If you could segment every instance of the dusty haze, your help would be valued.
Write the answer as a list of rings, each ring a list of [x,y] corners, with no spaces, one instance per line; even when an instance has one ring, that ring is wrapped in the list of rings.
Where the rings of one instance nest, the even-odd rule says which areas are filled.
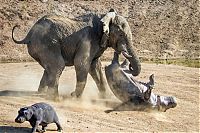
[[[142,64],[143,71],[137,79],[146,82],[150,74],[154,73],[156,84],[154,93],[162,95],[171,95],[176,97],[178,104],[176,108],[170,109],[166,112],[153,112],[131,111],[120,111],[107,114],[103,111],[111,109],[120,103],[108,89],[108,97],[104,100],[98,98],[98,90],[91,77],[88,77],[87,85],[83,94],[83,98],[78,101],[70,98],[68,98],[59,102],[54,102],[46,99],[41,96],[34,94],[37,89],[43,70],[37,63],[8,63],[4,64],[0,64],[0,117],[0,131],[7,132],[15,132],[26,133],[31,131],[28,121],[22,124],[18,124],[13,121],[17,115],[17,112],[19,108],[39,102],[46,102],[52,105],[57,112],[65,132],[74,131],[86,131],[84,132],[93,131],[91,132],[100,131],[112,131],[123,132],[127,131],[131,132],[158,131],[162,132],[167,131],[179,132],[184,131],[190,132],[194,131],[199,132],[199,94],[198,79],[199,73],[197,68],[193,68],[171,65]],[[69,95],[75,88],[75,72],[73,67],[66,68],[61,77],[60,82],[59,90],[62,95]],[[48,133],[51,133],[55,132],[56,126],[52,124],[48,126]]]

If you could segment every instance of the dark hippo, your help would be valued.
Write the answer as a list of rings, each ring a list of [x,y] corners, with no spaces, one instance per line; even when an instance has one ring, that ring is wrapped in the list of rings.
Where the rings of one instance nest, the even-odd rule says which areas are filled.
[[[128,108],[132,108],[134,110],[156,109],[157,109],[161,111],[166,111],[167,109],[176,107],[177,103],[176,102],[175,97],[167,96],[163,96],[157,95],[152,92],[152,89],[154,85],[154,75],[152,74],[149,78],[149,82],[147,83],[140,82],[135,80],[131,74],[129,64],[126,60],[120,65],[118,59],[119,57],[117,53],[115,52],[113,57],[112,64],[111,64],[105,68],[105,72],[108,83],[112,91],[117,98],[123,102],[120,106],[117,107],[113,110],[111,111],[118,110],[123,110],[128,107]]]
[[[43,103],[36,103],[34,105],[22,108],[18,111],[18,115],[16,119],[15,118],[15,122],[20,123],[22,123],[26,121],[29,121],[32,127],[32,133],[35,133],[36,131],[36,130],[40,132],[44,132],[48,124],[52,123],[56,123],[58,129],[56,130],[58,131],[62,131],[62,128],[59,122],[58,117],[54,109],[49,104]],[[37,127],[40,125],[42,125],[42,130]]]

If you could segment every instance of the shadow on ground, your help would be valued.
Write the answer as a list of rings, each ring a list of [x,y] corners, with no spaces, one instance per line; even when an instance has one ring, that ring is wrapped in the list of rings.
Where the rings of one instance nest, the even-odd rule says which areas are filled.
[[[124,104],[119,101],[114,101],[110,99],[91,99],[90,102],[95,105],[103,104],[105,107],[112,108],[111,110],[105,110],[105,113],[109,113],[115,111],[148,111],[146,110],[145,110],[145,106],[134,106],[131,104]],[[5,91],[0,91],[0,96],[10,96],[14,97],[29,96],[34,96],[44,98],[48,100],[53,100],[49,98],[48,95],[42,94],[40,94],[36,91],[19,91],[7,90],[3,90]],[[58,101],[72,100],[72,97],[67,95],[60,95],[60,100]],[[82,100],[80,99],[74,99],[77,100]]]
[[[25,127],[20,127],[6,126],[0,126],[0,132],[3,133],[30,133],[31,132],[31,128]]]
[[[36,91],[19,91],[7,90],[3,90],[5,91],[0,91],[0,96],[12,96],[16,97],[25,96],[41,96],[45,94],[38,94],[38,92]]]

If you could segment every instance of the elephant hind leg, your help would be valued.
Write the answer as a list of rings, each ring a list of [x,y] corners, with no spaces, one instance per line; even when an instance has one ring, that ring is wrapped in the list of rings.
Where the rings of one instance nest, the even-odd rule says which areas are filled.
[[[71,93],[71,96],[74,97],[79,98],[81,97],[85,87],[88,73],[88,70],[83,68],[81,67],[83,66],[76,66],[75,64],[76,77],[77,81],[76,83],[76,87],[75,91]]]
[[[48,75],[46,70],[45,69],[41,80],[40,83],[38,90],[39,93],[43,93],[47,91],[48,87],[47,85]]]
[[[49,53],[47,57],[47,55],[43,56],[43,58],[41,58],[46,60],[42,60],[40,59],[41,62],[40,62],[45,70],[42,78],[40,82],[40,85],[38,91],[44,91],[44,89],[47,85],[48,86],[47,93],[53,98],[51,99],[56,99],[58,96],[58,89],[59,79],[65,67],[65,63],[63,57],[61,55],[57,55],[57,56],[52,53]]]
[[[63,59],[56,59],[58,60],[54,62],[54,65],[48,67],[47,71],[48,75],[47,86],[48,84],[48,95],[49,93],[51,97],[52,96],[58,97],[58,89],[59,79],[61,75],[63,70],[64,70],[65,64]]]

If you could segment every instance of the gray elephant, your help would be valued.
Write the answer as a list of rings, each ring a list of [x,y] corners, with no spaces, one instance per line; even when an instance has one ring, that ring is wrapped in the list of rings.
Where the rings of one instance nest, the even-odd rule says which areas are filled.
[[[153,109],[157,109],[160,111],[166,111],[167,109],[176,107],[177,103],[175,99],[175,97],[169,96],[163,96],[157,95],[152,92],[152,90],[154,86],[154,75],[149,76],[149,81],[148,83],[140,82],[134,79],[130,72],[129,67],[129,63],[125,60],[120,66],[118,59],[119,54],[115,53],[112,62],[109,66],[105,67],[105,72],[108,83],[113,93],[117,98],[123,102],[123,103],[112,110],[105,111],[108,113],[112,111],[123,110],[140,110]]]
[[[94,79],[102,97],[103,95],[104,97],[106,89],[105,84],[105,79],[102,72],[101,66],[101,62],[99,58],[108,47],[112,47],[116,51],[119,53],[123,53],[126,58],[130,61],[130,66],[132,69],[132,74],[136,76],[140,73],[141,66],[138,58],[135,53],[133,49],[132,42],[132,36],[130,28],[127,20],[123,17],[117,14],[114,10],[110,10],[107,14],[103,15],[90,14],[71,19],[61,16],[53,16],[51,15],[43,17],[36,22],[30,30],[24,39],[19,41],[14,38],[14,31],[18,25],[14,26],[12,32],[12,38],[15,43],[20,44],[27,44],[28,52],[44,69],[44,71],[38,90],[40,92],[47,92],[55,98],[58,96],[58,85],[59,79],[65,66],[75,66],[76,76],[76,87],[75,91],[71,93],[72,96],[77,97],[81,97],[83,91],[86,84],[87,76],[89,72]],[[107,35],[106,39],[101,36]],[[102,44],[101,42],[107,42]]]

